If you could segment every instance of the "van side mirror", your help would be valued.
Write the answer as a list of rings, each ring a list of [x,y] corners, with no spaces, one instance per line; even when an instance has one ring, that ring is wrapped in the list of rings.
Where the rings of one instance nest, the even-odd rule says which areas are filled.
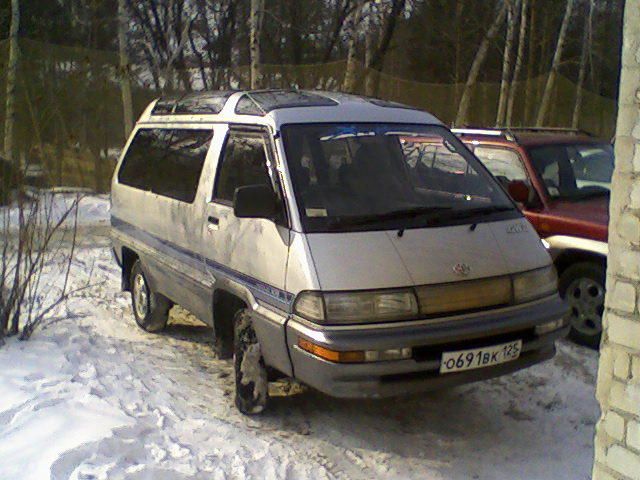
[[[249,185],[236,188],[233,201],[234,215],[238,218],[260,218],[273,219],[277,214],[279,210],[279,201],[275,193],[271,187],[266,185]]]
[[[526,205],[529,201],[530,195],[530,190],[528,186],[524,181],[516,180],[509,183],[507,187],[508,192],[514,201],[520,204]]]

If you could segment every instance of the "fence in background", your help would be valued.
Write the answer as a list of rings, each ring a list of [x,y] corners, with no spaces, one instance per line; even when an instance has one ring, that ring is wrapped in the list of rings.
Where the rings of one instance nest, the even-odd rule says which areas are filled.
[[[107,191],[115,157],[124,142],[122,105],[118,77],[117,53],[47,44],[26,39],[20,39],[21,54],[17,85],[17,113],[15,134],[16,156],[25,164],[43,165],[48,184],[91,188],[100,191]],[[453,123],[464,84],[433,84],[410,81],[357,66],[355,93],[369,93],[381,98],[407,104],[429,111],[448,124]],[[264,85],[273,88],[297,88],[341,90],[347,66],[345,60],[330,63],[311,65],[262,65]],[[583,89],[582,111],[579,121],[579,128],[610,139],[615,129],[616,101]],[[546,75],[519,82],[511,87],[516,89],[512,125],[533,125]],[[474,87],[467,123],[478,126],[492,126],[495,122],[500,84],[480,82]],[[559,75],[553,94],[553,101],[546,124],[550,126],[570,126],[577,92],[576,84]],[[245,88],[249,83],[249,67],[202,72],[197,67],[189,71],[193,89],[202,84],[201,75],[207,75],[208,83],[220,88]],[[162,93],[155,87],[151,73],[134,72],[136,77],[133,83],[134,114],[139,114],[148,102]],[[6,76],[0,73],[0,129],[4,127],[5,84]],[[0,43],[0,72],[5,72],[8,56],[8,41]],[[178,85],[185,76],[168,70],[169,84]]]

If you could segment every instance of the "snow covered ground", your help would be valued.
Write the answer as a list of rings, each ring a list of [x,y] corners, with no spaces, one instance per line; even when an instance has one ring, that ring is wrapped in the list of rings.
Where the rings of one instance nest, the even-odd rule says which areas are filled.
[[[75,212],[68,213],[77,200],[79,207],[77,217],[77,224],[79,228],[96,230],[109,225],[109,195],[88,195],[82,192],[74,193],[55,193],[45,190],[40,196],[39,209],[51,225],[56,224],[66,215],[65,226],[71,229],[76,219]],[[15,204],[7,207],[0,207],[0,217],[3,223],[12,229],[17,227],[19,223],[19,209]],[[28,202],[23,209],[29,210]]]
[[[406,398],[375,401],[349,401],[333,399],[310,390],[287,396],[280,387],[265,415],[250,418],[240,415],[233,406],[232,363],[217,360],[212,353],[209,330],[185,312],[174,308],[170,325],[165,334],[148,334],[135,327],[128,294],[119,293],[119,273],[109,251],[108,240],[101,236],[84,236],[74,264],[73,282],[81,286],[91,271],[93,287],[67,302],[28,343],[12,339],[0,349],[0,479],[187,479],[296,478],[545,479],[588,479],[591,473],[593,428],[599,414],[594,395],[597,353],[562,341],[556,359],[510,376],[458,388]],[[104,198],[89,201],[95,212],[106,212]]]

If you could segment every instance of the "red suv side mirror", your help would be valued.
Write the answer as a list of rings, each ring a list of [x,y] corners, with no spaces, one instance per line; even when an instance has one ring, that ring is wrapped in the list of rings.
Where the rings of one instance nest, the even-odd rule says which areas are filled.
[[[524,181],[516,180],[509,183],[507,188],[509,194],[515,202],[522,204],[527,204],[529,200],[530,194],[530,190],[528,186]]]

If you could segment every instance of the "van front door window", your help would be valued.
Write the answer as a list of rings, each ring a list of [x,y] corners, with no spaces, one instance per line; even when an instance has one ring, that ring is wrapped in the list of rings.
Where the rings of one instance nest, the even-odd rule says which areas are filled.
[[[251,185],[272,185],[271,179],[268,172],[268,158],[264,138],[258,134],[247,134],[230,132],[225,149],[214,190],[213,199],[219,203],[232,204],[235,190],[239,187]]]

